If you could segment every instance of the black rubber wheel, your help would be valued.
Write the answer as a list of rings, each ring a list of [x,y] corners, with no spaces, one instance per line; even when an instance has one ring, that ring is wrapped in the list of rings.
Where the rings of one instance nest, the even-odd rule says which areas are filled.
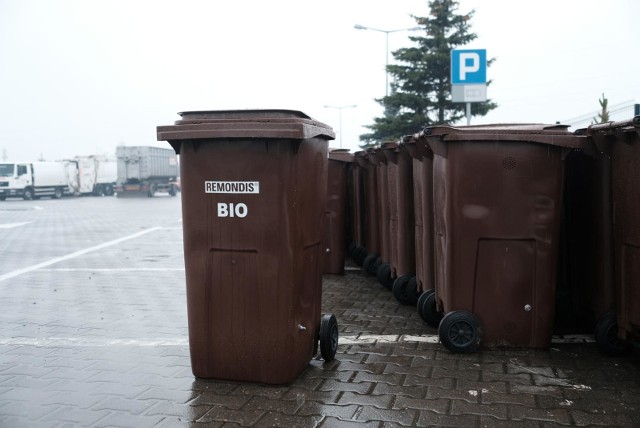
[[[364,261],[366,257],[367,253],[365,248],[361,246],[359,246],[355,249],[353,258],[355,262],[358,266],[363,267]]]
[[[6,196],[5,195],[1,195],[3,196],[0,196],[0,201],[4,201],[6,200]]]
[[[438,334],[441,342],[448,350],[454,353],[474,353],[478,348],[482,340],[482,330],[480,322],[476,316],[468,311],[461,310],[459,311],[453,311],[446,314],[441,321],[438,330]]]
[[[321,355],[325,362],[329,362],[334,359],[337,351],[339,335],[337,321],[334,315],[323,315],[321,322],[319,335]]]
[[[171,185],[168,193],[169,193],[170,196],[176,196],[177,194],[177,190],[176,186],[172,185]]]
[[[63,192],[62,188],[57,187],[54,191],[53,199],[58,199],[62,198],[63,194]]]
[[[381,263],[378,267],[376,274],[379,283],[391,291],[394,282],[391,276],[391,268],[389,263]]]
[[[404,305],[408,305],[412,304],[411,299],[409,295],[407,290],[409,282],[415,275],[409,274],[405,274],[396,278],[392,285],[392,289],[394,296],[400,303]]]
[[[105,192],[104,192],[106,196],[113,196],[114,194],[114,189],[112,185],[111,184],[107,184],[103,187],[105,188]]]
[[[24,190],[23,197],[24,200],[33,200],[35,196],[32,188],[28,188]]]
[[[623,340],[618,336],[617,313],[616,311],[610,311],[600,318],[595,329],[595,336],[596,342],[600,350],[606,354],[612,356],[616,356],[623,355],[629,348],[629,343]]]
[[[376,275],[378,264],[377,265],[377,260],[379,256],[379,254],[373,253],[369,253],[364,260],[362,267],[369,273],[372,275]]]
[[[418,308],[418,312],[421,318],[428,324],[433,327],[438,328],[443,317],[442,312],[438,312],[436,302],[435,290],[431,289],[424,292],[420,297],[417,304]]]

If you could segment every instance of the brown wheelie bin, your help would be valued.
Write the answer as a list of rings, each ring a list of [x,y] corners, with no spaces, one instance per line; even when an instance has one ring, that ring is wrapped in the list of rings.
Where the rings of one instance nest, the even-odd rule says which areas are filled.
[[[588,137],[583,150],[572,150],[565,159],[564,212],[561,229],[559,273],[557,288],[555,332],[561,334],[576,334],[593,333],[598,320],[615,308],[615,296],[613,284],[613,230],[611,192],[611,153],[602,153]],[[577,135],[584,135],[587,130],[577,130]]]
[[[379,219],[379,200],[377,188],[378,174],[376,166],[370,162],[367,151],[359,151],[354,153],[356,161],[363,170],[364,205],[365,211],[363,220],[364,240],[360,254],[364,254],[361,265],[365,271],[370,272],[367,265],[371,265],[372,260],[375,262],[380,255],[380,242]]]
[[[445,314],[439,325],[439,337],[444,346],[454,352],[474,352],[481,343],[488,346],[513,346],[545,348],[550,344],[554,319],[556,274],[562,201],[564,158],[572,148],[583,148],[583,137],[572,135],[563,125],[486,125],[465,127],[436,126],[424,129],[423,134],[434,153],[433,170],[437,307]]]
[[[383,144],[380,150],[384,155],[387,161],[389,217],[390,256],[391,275],[394,279],[392,288],[395,298],[402,304],[416,304],[418,297],[415,276],[415,237],[413,195],[413,163],[408,151],[401,148],[397,142]]]
[[[610,354],[617,354],[623,352],[630,342],[636,343],[640,342],[640,170],[640,115],[630,120],[593,125],[588,128],[586,133],[602,154],[611,157],[611,181],[613,221],[614,264],[613,273],[616,305],[615,310],[603,315],[596,328],[596,339],[601,349]]]
[[[325,206],[328,140],[335,138],[332,129],[298,111],[284,110],[185,111],[174,125],[157,127],[157,139],[169,142],[181,159],[182,206],[189,337],[192,371],[196,377],[279,384],[292,382],[315,355],[319,341],[323,357],[327,360],[334,359],[339,333],[334,315],[321,316],[321,227]]]
[[[390,228],[389,188],[388,167],[386,158],[380,148],[370,148],[366,150],[368,160],[376,170],[376,193],[377,205],[376,210],[379,239],[379,251],[376,253],[370,253],[365,262],[365,267],[369,273],[377,276],[381,284],[390,290],[393,283],[392,279],[386,282],[381,279],[379,271],[389,264],[391,255],[390,238]]]
[[[442,318],[442,314],[437,308],[435,294],[435,270],[433,214],[433,154],[424,136],[419,134],[404,137],[400,147],[411,156],[413,164],[413,192],[415,255],[416,277],[415,275],[416,291],[419,296],[417,303],[417,310],[422,319],[433,327],[437,328]]]
[[[323,226],[323,273],[332,274],[344,274],[344,269],[347,241],[347,226],[349,209],[348,190],[348,181],[349,167],[353,162],[353,154],[350,154],[348,149],[334,149],[329,151],[328,164],[328,178],[326,208]]]
[[[355,153],[351,155],[351,161],[347,169],[347,192],[349,200],[348,220],[347,237],[348,253],[351,258],[355,260],[358,249],[364,241],[364,215],[365,211],[364,200],[364,187],[363,170],[356,160]]]

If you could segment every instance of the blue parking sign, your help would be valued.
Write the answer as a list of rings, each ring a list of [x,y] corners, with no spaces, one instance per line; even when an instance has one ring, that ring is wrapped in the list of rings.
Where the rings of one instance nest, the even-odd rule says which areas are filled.
[[[453,85],[474,84],[482,84],[486,83],[486,49],[477,49],[473,50],[451,50],[451,82]]]

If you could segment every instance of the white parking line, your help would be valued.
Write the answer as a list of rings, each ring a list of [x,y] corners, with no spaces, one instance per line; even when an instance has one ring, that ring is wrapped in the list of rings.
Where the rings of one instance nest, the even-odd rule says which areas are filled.
[[[30,223],[32,222],[20,222],[18,223],[12,223],[0,224],[0,229],[8,229],[17,227],[25,225]]]
[[[0,276],[0,282],[10,279],[23,274],[31,272],[35,270],[50,266],[59,262],[75,258],[85,254],[118,244],[125,241],[162,229],[162,227],[155,227],[146,229],[131,235],[127,236],[92,247],[81,250],[59,257],[54,258],[44,262],[11,272]]]

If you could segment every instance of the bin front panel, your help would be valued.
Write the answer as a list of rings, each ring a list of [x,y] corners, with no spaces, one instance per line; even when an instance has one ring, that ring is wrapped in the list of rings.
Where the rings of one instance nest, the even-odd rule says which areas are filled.
[[[435,289],[435,274],[433,242],[433,208],[432,203],[433,199],[432,184],[432,161],[427,162],[423,159],[413,159],[413,175],[414,179],[413,183],[414,193],[414,215],[415,221],[414,226],[416,277],[418,291],[423,291]]]
[[[605,139],[612,149],[612,181],[614,224],[615,260],[614,272],[618,295],[618,316],[619,332],[621,337],[640,342],[640,182],[640,117],[635,117],[635,126],[627,126],[611,133],[603,132],[604,136],[598,136],[599,139]]]
[[[328,163],[328,178],[327,197],[323,228],[325,233],[322,246],[323,254],[323,273],[338,274],[344,274],[344,269],[347,229],[347,187],[348,163],[340,160],[335,160],[330,157]]]
[[[564,150],[560,147],[535,143],[499,141],[456,141],[451,143],[428,140],[434,149],[434,195],[436,275],[436,295],[445,312],[456,310],[468,310],[476,314],[482,323],[484,331],[483,343],[487,345],[505,344],[546,348],[550,342],[553,323],[556,273],[557,245],[560,224]]]
[[[327,140],[288,140],[216,139],[181,142],[181,171],[189,328],[192,368],[196,377],[252,381],[268,383],[287,383],[294,379],[310,361],[319,326],[321,286],[320,259],[321,228],[326,190]]]
[[[396,184],[397,224],[397,235],[394,237],[397,241],[397,257],[396,264],[398,276],[406,274],[415,275],[415,248],[414,225],[415,221],[413,203],[414,205],[413,188],[413,163],[407,152],[401,149],[397,156],[396,168],[397,180]]]
[[[363,170],[364,207],[365,209],[363,221],[364,235],[364,246],[369,253],[380,253],[379,215],[379,202],[377,176],[378,176],[377,169],[368,159],[366,153],[362,152],[356,152],[355,157],[357,162]]]

